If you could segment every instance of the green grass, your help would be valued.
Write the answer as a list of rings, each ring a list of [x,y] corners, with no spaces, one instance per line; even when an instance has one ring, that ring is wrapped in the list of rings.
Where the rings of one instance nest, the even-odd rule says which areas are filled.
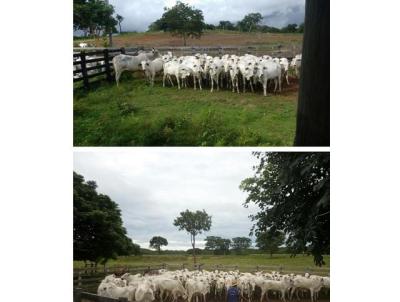
[[[303,271],[308,268],[310,268],[316,272],[320,271],[329,272],[330,256],[324,256],[326,265],[321,268],[315,266],[313,262],[313,256],[308,256],[298,255],[295,257],[291,257],[287,254],[276,254],[271,257],[265,254],[251,254],[249,255],[228,255],[224,256],[210,255],[197,255],[198,263],[201,263],[205,265],[205,269],[209,269],[216,265],[233,266],[237,265],[242,271],[246,271],[254,270],[257,265],[271,267],[275,267],[283,266],[285,271]],[[108,262],[108,266],[144,266],[156,266],[165,263],[171,266],[179,266],[185,263],[189,265],[193,263],[192,257],[188,255],[143,255],[141,256],[128,256],[120,257],[116,260],[111,260]],[[79,261],[74,261],[74,268],[79,268],[84,266],[83,262]]]
[[[138,75],[122,74],[120,86],[103,82],[99,86],[86,91],[76,86],[74,93],[74,146],[81,146],[264,146],[291,146],[294,138],[297,101],[297,96],[296,92],[290,92],[264,97],[260,90],[256,93],[237,94],[227,90],[210,93],[209,88],[202,91],[189,88],[178,91],[177,87],[169,87],[163,88],[159,78],[153,88],[147,85],[143,79],[139,79]]]

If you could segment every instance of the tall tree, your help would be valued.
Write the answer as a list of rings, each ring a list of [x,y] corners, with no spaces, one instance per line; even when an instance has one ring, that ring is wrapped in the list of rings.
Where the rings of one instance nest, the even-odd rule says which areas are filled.
[[[118,14],[117,13],[116,18],[118,22],[119,27],[119,31],[120,35],[122,31],[121,27],[121,23],[124,19],[123,16],[122,16]]]
[[[270,256],[271,258],[274,252],[275,253],[281,245],[283,245],[285,240],[285,236],[283,232],[281,231],[274,231],[268,230],[270,231],[266,231],[257,233],[256,238],[256,245],[262,250],[269,252]]]
[[[329,254],[330,242],[330,158],[328,152],[269,152],[265,153],[255,152],[255,156],[261,161],[255,169],[255,175],[242,181],[240,188],[249,194],[243,206],[248,206],[249,203],[255,203],[260,208],[260,212],[250,217],[255,223],[251,230],[251,234],[268,230],[274,231],[281,230],[287,235],[286,245],[293,255],[307,251],[313,255],[315,264],[320,266],[324,263],[323,254]]]
[[[84,32],[88,32],[91,36],[96,37],[100,36],[101,33],[108,34],[109,38],[109,43],[111,47],[112,43],[112,32],[114,32],[117,22],[113,16],[114,12],[114,7],[104,0],[74,0],[73,15],[73,25],[75,30],[83,30]]]
[[[135,254],[139,252],[139,247],[133,244],[130,238],[127,237],[126,230],[123,226],[120,209],[117,204],[106,195],[100,194],[96,192],[97,184],[93,181],[85,181],[84,177],[74,172],[73,177],[73,260],[91,261],[104,264],[110,259],[114,259],[119,255],[124,255]]]
[[[191,211],[187,210],[180,213],[180,216],[175,219],[173,224],[179,228],[179,230],[184,230],[190,234],[190,238],[193,252],[193,258],[195,265],[196,263],[195,242],[196,236],[200,234],[204,231],[209,231],[211,227],[211,216],[206,213],[205,210],[201,211],[197,210],[195,213]]]
[[[179,1],[177,1],[175,6],[171,8],[164,8],[164,12],[161,18],[150,25],[149,30],[162,30],[166,32],[169,32],[173,35],[181,36],[186,47],[186,41],[188,37],[193,38],[200,38],[203,32],[205,26],[203,14],[201,10],[197,9]]]
[[[252,241],[250,238],[246,237],[234,237],[236,238],[232,238],[232,248],[237,254],[241,254],[243,250],[250,248]]]
[[[302,65],[300,73],[300,84],[298,102],[296,134],[294,144],[296,146],[330,146],[330,1],[306,0],[304,29],[302,59]]]
[[[153,248],[157,249],[158,253],[162,252],[161,251],[161,246],[167,246],[168,244],[168,240],[160,236],[154,236],[150,241],[150,248]]]
[[[261,14],[259,13],[251,13],[247,15],[242,19],[242,20],[238,22],[238,25],[242,31],[246,31],[251,32],[251,30],[257,27],[263,18]]]

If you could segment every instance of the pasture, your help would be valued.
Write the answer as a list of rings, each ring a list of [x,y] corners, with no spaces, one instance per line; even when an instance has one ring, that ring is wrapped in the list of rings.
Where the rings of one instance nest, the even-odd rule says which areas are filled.
[[[330,258],[329,256],[324,256],[326,265],[320,268],[314,265],[312,256],[298,255],[296,257],[292,257],[288,254],[276,254],[271,257],[265,254],[251,254],[247,255],[198,255],[196,256],[198,264],[204,264],[206,270],[216,265],[229,266],[233,266],[237,265],[241,271],[253,271],[257,265],[261,266],[276,267],[282,266],[285,270],[300,271],[308,268],[315,272],[318,272],[324,274],[323,272],[329,272]],[[162,255],[121,256],[115,260],[111,260],[107,263],[108,267],[118,266],[116,267],[126,266],[133,267],[154,266],[158,266],[163,263],[173,266],[178,267],[185,263],[189,266],[193,264],[193,259],[191,255]],[[73,266],[76,268],[83,268],[84,264],[83,261],[74,261]]]
[[[295,131],[297,100],[297,85],[292,78],[291,86],[283,88],[283,92],[276,94],[271,93],[266,98],[262,94],[262,88],[255,93],[248,92],[237,94],[225,89],[211,93],[209,89],[197,90],[187,88],[179,90],[175,87],[162,87],[161,78],[156,79],[155,87],[150,87],[141,75],[124,73],[121,78],[120,86],[104,82],[90,90],[79,88],[74,89],[74,146],[237,146],[289,146],[293,144]]]
[[[268,48],[276,48],[285,47],[296,48],[298,52],[301,49],[303,34],[295,33],[276,33],[246,32],[230,31],[214,30],[205,32],[200,39],[187,39],[187,47],[206,46],[212,45],[217,46],[246,46],[251,45]],[[148,47],[156,47],[171,46],[176,47],[183,46],[182,38],[176,36],[172,36],[168,33],[160,32],[144,32],[142,33],[125,33],[119,34],[113,37],[113,47],[135,47],[139,46]],[[97,47],[103,47],[105,42],[101,39],[92,39],[80,38],[74,40],[74,46],[78,47],[78,43],[85,42]]]

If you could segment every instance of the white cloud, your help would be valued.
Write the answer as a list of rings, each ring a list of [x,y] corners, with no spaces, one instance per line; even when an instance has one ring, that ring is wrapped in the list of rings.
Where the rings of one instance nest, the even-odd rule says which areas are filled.
[[[271,26],[282,27],[290,23],[303,23],[305,0],[271,0],[267,1],[251,0],[182,0],[187,3],[203,11],[205,22],[208,23],[216,24],[221,20],[229,20],[233,22],[240,21],[247,13],[259,12],[265,17],[264,23]],[[124,30],[130,31],[134,30],[143,31],[147,30],[149,24],[162,17],[164,7],[170,7],[175,4],[175,0],[154,0],[156,1],[140,0],[133,1],[127,0],[110,0],[110,4],[114,5],[116,12],[124,17],[122,25]]]
[[[148,247],[148,243],[152,236],[158,235],[167,238],[169,242],[168,249],[190,249],[190,242],[189,235],[173,226],[173,221],[181,211],[203,209],[212,216],[212,227],[210,232],[200,235],[197,241],[200,247],[204,246],[204,238],[208,235],[214,235],[229,238],[240,236],[247,236],[252,224],[247,215],[257,212],[255,205],[245,209],[242,205],[247,195],[237,187],[243,179],[253,175],[252,166],[257,162],[248,149],[182,148],[134,148],[130,150],[85,152],[86,151],[74,151],[74,170],[84,176],[86,180],[93,180],[97,182],[99,192],[109,195],[121,207],[123,220],[129,236],[143,247]]]

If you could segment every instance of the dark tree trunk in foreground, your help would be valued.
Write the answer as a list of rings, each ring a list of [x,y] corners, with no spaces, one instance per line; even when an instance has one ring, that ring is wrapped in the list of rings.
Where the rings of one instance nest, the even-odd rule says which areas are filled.
[[[330,0],[306,0],[305,17],[302,57],[300,77],[300,85],[298,105],[296,135],[294,145],[297,146],[330,146]]]
[[[112,31],[110,31],[108,35],[109,37],[109,47],[110,47],[114,46],[112,44]]]

